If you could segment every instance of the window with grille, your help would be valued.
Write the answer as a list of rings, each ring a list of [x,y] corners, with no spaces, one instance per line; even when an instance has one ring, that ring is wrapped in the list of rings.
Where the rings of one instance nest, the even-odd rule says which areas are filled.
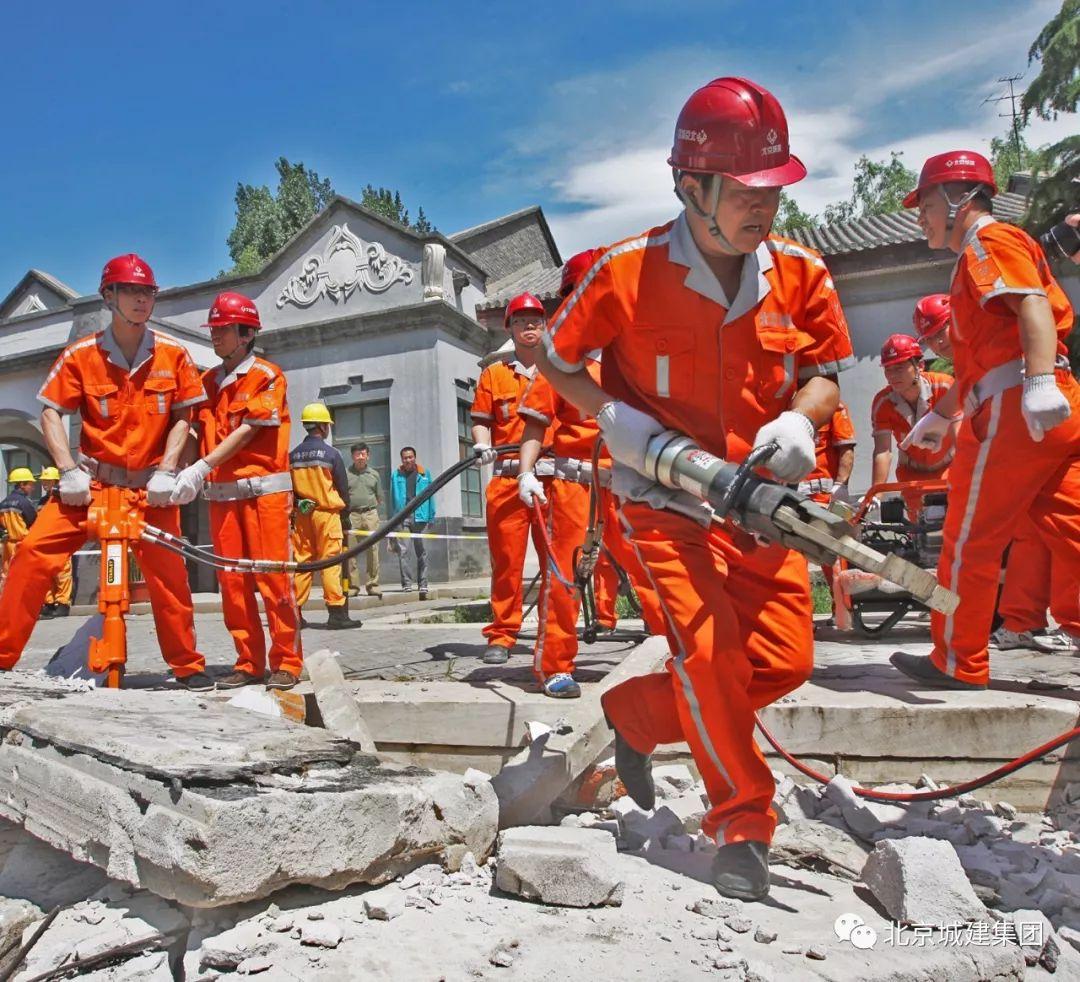
[[[379,475],[385,515],[389,514],[391,468],[390,455],[390,414],[389,401],[375,401],[352,405],[336,405],[332,407],[334,426],[332,431],[333,445],[340,452],[347,467],[352,465],[351,445],[362,442],[367,443],[369,448],[369,467],[374,468]]]
[[[481,473],[479,467],[473,467],[466,470],[460,477],[462,514],[466,518],[482,518],[484,497],[481,479]],[[459,448],[459,460],[472,455],[473,442],[472,433],[471,403],[463,400],[457,400],[457,424]]]

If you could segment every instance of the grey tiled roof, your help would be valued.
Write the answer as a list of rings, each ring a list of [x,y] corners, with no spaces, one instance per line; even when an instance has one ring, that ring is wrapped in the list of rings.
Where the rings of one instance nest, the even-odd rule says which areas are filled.
[[[477,305],[477,310],[501,309],[514,297],[525,292],[530,292],[542,301],[558,299],[561,282],[562,267],[523,270],[520,276],[508,282],[500,283],[498,291]]]
[[[794,231],[789,237],[828,256],[854,253],[894,245],[922,241],[923,235],[916,222],[916,211],[906,209],[900,212]],[[558,299],[561,280],[561,268],[537,270],[533,268],[522,271],[520,276],[508,282],[499,282],[498,290],[476,306],[478,310],[502,309],[515,296],[523,292],[531,292],[542,300]],[[1013,193],[1002,193],[993,199],[993,216],[1001,221],[1018,222],[1025,212],[1025,196]]]
[[[880,247],[919,241],[924,237],[916,222],[915,210],[906,209],[898,212],[808,229],[796,229],[789,237],[826,255],[837,255],[863,251]],[[1000,220],[1014,222],[1021,218],[1025,209],[1025,197],[1019,194],[1003,193],[993,199],[993,215]]]

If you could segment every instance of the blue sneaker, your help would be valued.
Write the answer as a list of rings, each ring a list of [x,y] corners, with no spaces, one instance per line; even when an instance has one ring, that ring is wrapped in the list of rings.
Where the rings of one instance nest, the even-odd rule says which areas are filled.
[[[569,673],[559,673],[546,679],[542,684],[542,690],[548,697],[568,699],[580,697],[581,693],[580,687]]]

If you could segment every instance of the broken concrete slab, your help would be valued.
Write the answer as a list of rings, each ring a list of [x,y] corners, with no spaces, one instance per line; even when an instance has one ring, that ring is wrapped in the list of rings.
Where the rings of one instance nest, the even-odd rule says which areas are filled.
[[[865,864],[869,849],[847,831],[813,819],[802,819],[777,827],[770,849],[770,862],[791,866],[795,868],[814,869],[850,880],[857,880]]]
[[[102,692],[28,706],[15,713],[0,743],[0,815],[80,860],[90,861],[117,879],[196,907],[228,904],[263,896],[292,882],[339,888],[353,882],[381,882],[435,858],[450,863],[468,851],[483,858],[492,850],[499,808],[489,782],[468,782],[456,775],[382,766],[350,744],[315,729],[245,713],[218,702],[162,693],[125,690],[114,694]]]
[[[321,649],[305,656],[305,664],[324,726],[334,735],[357,743],[365,753],[374,754],[376,750],[375,740],[352,693],[347,685],[336,654],[327,649]]]
[[[531,744],[506,764],[491,782],[498,797],[500,809],[500,829],[542,820],[544,811],[583,770],[596,761],[613,742],[613,734],[604,717],[600,701],[605,692],[627,679],[659,670],[669,657],[668,643],[664,638],[651,637],[633,651],[597,685],[588,686],[581,697],[562,711],[570,731],[562,733],[553,731],[540,740]]]
[[[979,921],[987,919],[986,909],[976,896],[963,870],[955,849],[950,843],[934,839],[914,837],[905,839],[890,839],[879,842],[867,860],[860,877],[893,919],[904,924],[937,927],[968,921]]]
[[[614,869],[618,854],[613,839],[602,831],[581,828],[542,827],[522,827],[500,832],[495,885],[501,890],[547,904],[572,907],[617,906],[622,903],[625,885]]]

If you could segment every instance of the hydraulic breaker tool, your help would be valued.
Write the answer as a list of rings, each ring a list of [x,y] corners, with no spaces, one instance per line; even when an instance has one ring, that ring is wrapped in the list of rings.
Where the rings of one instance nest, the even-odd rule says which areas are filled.
[[[789,487],[757,475],[753,468],[763,466],[778,447],[772,443],[754,449],[742,464],[735,464],[706,452],[685,435],[669,430],[651,439],[646,452],[647,474],[668,488],[684,490],[712,504],[717,522],[728,518],[752,534],[797,551],[818,563],[833,564],[839,559],[895,583],[930,608],[947,614],[955,611],[960,599],[952,592],[939,585],[933,571],[922,568],[896,555],[884,555],[859,541],[857,529],[850,522]]]

